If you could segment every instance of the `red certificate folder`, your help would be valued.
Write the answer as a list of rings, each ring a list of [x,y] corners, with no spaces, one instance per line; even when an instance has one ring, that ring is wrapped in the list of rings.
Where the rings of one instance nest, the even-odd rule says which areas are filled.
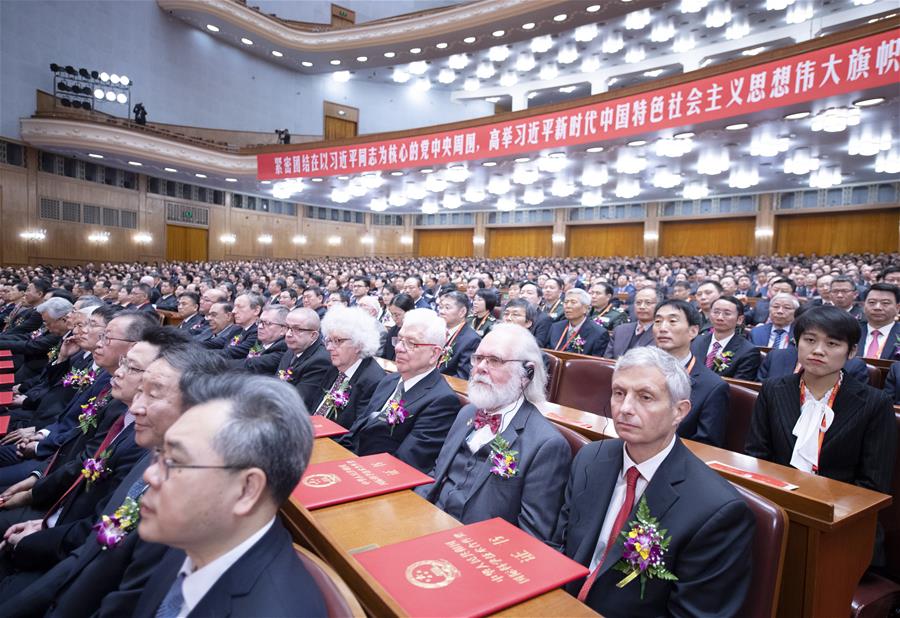
[[[369,456],[351,458],[309,465],[299,484],[292,493],[292,497],[310,510],[402,490],[430,483],[433,479],[389,454],[383,453]]]
[[[12,392],[8,391],[0,391],[0,405],[7,405],[13,402],[13,396]]]
[[[12,355],[10,351],[6,349],[2,349],[1,351],[0,349],[0,358],[10,358]]]
[[[10,421],[10,416],[0,416],[0,435],[4,435],[8,432],[8,428]]]
[[[410,616],[432,616],[477,617],[487,615],[532,598],[587,575],[589,570],[500,518],[489,520],[436,533],[415,539],[355,554],[356,558]]]
[[[311,419],[315,438],[335,436],[347,433],[349,430],[325,417],[320,415],[314,415],[310,417]]]
[[[769,486],[788,491],[793,491],[799,487],[794,485],[773,477],[741,469],[716,461],[710,461],[706,464],[711,468],[718,471],[748,479]]]
[[[0,361],[0,370],[11,370],[15,367],[14,366],[12,361],[4,360],[5,361]]]
[[[11,373],[0,373],[0,384],[13,384],[14,380],[14,375]]]

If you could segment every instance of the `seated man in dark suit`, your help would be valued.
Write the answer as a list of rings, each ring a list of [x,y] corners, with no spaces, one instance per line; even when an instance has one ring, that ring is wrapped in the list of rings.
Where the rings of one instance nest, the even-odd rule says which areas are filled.
[[[746,306],[744,310],[745,321],[749,324],[755,325],[765,323],[770,317],[770,304],[777,294],[786,294],[796,298],[795,294],[796,286],[795,282],[789,278],[781,277],[777,277],[769,281],[766,291],[766,297],[759,300],[755,306]]]
[[[696,303],[701,317],[700,333],[705,334],[711,329],[712,323],[710,313],[712,309],[712,304],[723,295],[723,288],[716,280],[707,279],[700,282],[696,289],[695,294]]]
[[[41,316],[34,308],[43,301],[45,295],[51,288],[50,282],[45,279],[35,278],[27,287],[17,305],[8,316],[6,324],[0,334],[0,339],[5,340],[18,338],[23,339],[28,337],[31,333],[39,328],[42,321]]]
[[[691,353],[691,342],[699,330],[700,315],[689,302],[669,298],[657,306],[654,327],[654,336],[657,347],[665,351],[681,362],[686,369],[691,382],[690,411],[678,426],[677,435],[682,438],[707,443],[720,448],[724,445],[727,421],[729,397],[728,385],[720,377],[710,370]]]
[[[192,336],[196,337],[210,329],[205,317],[199,313],[199,296],[193,292],[184,292],[178,298],[177,311],[182,320],[178,326],[179,329],[188,331]]]
[[[767,347],[773,349],[784,349],[793,344],[793,335],[791,327],[799,307],[799,301],[791,294],[779,293],[772,298],[769,304],[769,318],[767,322],[753,327],[750,334],[750,340],[756,347]]]
[[[174,287],[172,281],[164,280],[159,283],[159,297],[154,304],[155,304],[157,310],[175,312],[178,308],[178,300],[174,294]]]
[[[15,371],[15,382],[20,383],[38,375],[49,362],[49,353],[55,347],[59,346],[62,336],[68,332],[69,328],[67,318],[74,308],[73,304],[63,298],[53,297],[42,303],[36,308],[42,319],[42,325],[27,338],[7,340],[0,343],[0,347],[12,352]]]
[[[311,409],[316,414],[330,418],[345,428],[350,428],[356,420],[367,408],[375,389],[386,373],[373,357],[379,348],[380,342],[379,324],[363,307],[345,308],[336,307],[327,313],[321,324],[326,349],[330,355],[331,366],[321,382],[321,393],[316,407]]]
[[[445,342],[445,322],[430,309],[415,309],[406,313],[395,344],[397,373],[385,376],[379,383],[366,409],[339,442],[359,455],[365,455],[387,452],[425,473],[431,470],[460,407],[459,399],[436,368]]]
[[[566,292],[563,305],[565,319],[556,322],[552,325],[550,333],[550,343],[554,350],[571,352],[581,354],[594,356],[602,358],[609,342],[609,336],[605,328],[595,323],[587,317],[590,306],[590,295],[584,290],[577,288],[572,288]]]
[[[634,310],[637,321],[629,323],[621,324],[612,331],[605,354],[606,358],[617,358],[632,348],[653,345],[653,334],[654,312],[657,305],[662,299],[657,291],[651,287],[646,287],[635,293]]]
[[[244,369],[252,373],[274,376],[287,347],[284,339],[287,328],[286,320],[288,309],[279,305],[269,305],[263,309],[261,316],[257,324],[257,341],[250,349],[246,358],[228,360],[231,367]]]
[[[532,324],[528,327],[541,348],[547,348],[550,344],[550,330],[553,323],[553,319],[539,308],[542,301],[542,291],[535,283],[529,282],[523,282],[520,287],[520,298],[529,303],[535,310],[535,317],[531,320]]]
[[[439,362],[439,369],[442,374],[448,375],[464,379],[468,379],[471,366],[470,357],[479,344],[481,339],[473,329],[466,324],[466,318],[469,308],[468,298],[463,292],[452,291],[439,296],[437,309],[440,316],[446,323],[447,334],[444,350]]]
[[[221,349],[216,347],[229,341],[235,336],[241,334],[242,328],[234,323],[233,306],[230,302],[219,302],[211,305],[208,309],[206,319],[208,327],[195,334],[195,339],[209,349]]]
[[[857,350],[857,355],[865,358],[896,359],[900,356],[900,323],[896,322],[900,300],[900,290],[895,286],[885,283],[875,283],[866,292],[863,297],[863,310],[865,318],[861,323],[861,335]]]
[[[845,311],[858,320],[863,319],[863,310],[856,302],[858,291],[856,284],[851,277],[844,276],[833,277],[830,288],[830,297],[833,305]]]
[[[583,447],[575,458],[553,540],[567,555],[590,569],[589,577],[567,584],[566,589],[599,613],[612,618],[627,616],[737,616],[749,588],[754,518],[745,502],[730,484],[689,451],[674,433],[690,409],[690,383],[680,362],[658,348],[644,347],[627,352],[618,362],[612,379],[611,416],[620,439],[594,442]],[[662,566],[678,580],[673,582],[651,576],[646,583],[638,578],[623,584],[624,573],[613,567],[623,563],[625,535],[635,526],[637,507],[643,503],[671,542],[661,556]]]
[[[283,617],[302,615],[323,616],[327,614],[321,592],[294,552],[290,535],[277,518],[278,510],[297,484],[309,460],[313,438],[307,412],[297,392],[274,378],[251,376],[238,381],[228,374],[197,380],[190,388],[193,405],[167,430],[163,447],[143,476],[149,486],[142,499],[138,532],[143,540],[171,546],[148,581],[132,615],[136,616],[221,615]]]
[[[148,313],[158,317],[154,307],[150,299],[152,288],[143,282],[133,286],[131,293],[131,305],[127,308]]]
[[[732,296],[724,296],[713,302],[710,313],[714,330],[708,334],[698,336],[692,344],[692,353],[710,369],[722,377],[730,377],[745,380],[755,380],[761,361],[760,351],[738,332],[743,323],[743,303]]]
[[[461,410],[452,426],[431,474],[436,482],[416,489],[418,493],[465,524],[501,517],[541,540],[550,541],[562,499],[571,459],[571,450],[564,438],[533,404],[544,402],[547,377],[540,350],[530,333],[513,324],[500,324],[484,337],[474,356],[467,394],[471,404]],[[502,459],[508,451],[515,451],[516,470],[510,473]]]
[[[614,308],[611,302],[614,296],[612,286],[604,282],[598,282],[591,285],[589,292],[591,301],[590,319],[599,325],[604,327],[608,331],[612,331],[618,326],[627,322],[628,318],[627,314]]]
[[[275,373],[278,378],[293,385],[298,391],[308,410],[315,410],[322,396],[323,382],[328,372],[332,367],[330,357],[320,338],[320,320],[315,310],[304,307],[295,309],[289,313],[286,319],[287,329],[285,340],[288,349],[283,355]]]
[[[257,343],[257,321],[264,305],[264,298],[259,294],[250,292],[239,295],[235,300],[232,313],[235,325],[241,329],[235,332],[231,330],[219,334],[202,343],[207,348],[220,350],[225,357],[231,359],[241,359],[246,358],[250,350]]]
[[[546,314],[554,323],[564,319],[563,304],[563,300],[562,296],[564,287],[564,282],[559,278],[553,277],[547,279],[542,286],[543,298],[539,310]]]

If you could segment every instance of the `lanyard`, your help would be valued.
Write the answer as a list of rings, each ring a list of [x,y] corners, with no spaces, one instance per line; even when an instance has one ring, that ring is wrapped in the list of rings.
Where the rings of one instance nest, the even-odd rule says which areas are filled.
[[[570,325],[568,323],[557,343],[554,349],[559,351],[560,350],[564,350],[567,348],[574,338],[578,336],[578,331],[574,330],[565,343],[561,348],[560,345],[562,343],[570,329]]]
[[[827,407],[832,409],[842,381],[842,374],[839,374],[838,380],[833,387],[827,403]],[[820,456],[826,430],[825,419],[823,416],[821,423],[818,439],[818,449],[817,462]],[[805,395],[807,388],[801,377],[800,386],[800,401],[801,409],[805,401]],[[818,470],[818,465],[813,465],[812,472],[817,474]]]
[[[687,366],[686,371],[689,375],[692,370],[694,366],[696,361],[696,357],[692,355],[691,360]]]

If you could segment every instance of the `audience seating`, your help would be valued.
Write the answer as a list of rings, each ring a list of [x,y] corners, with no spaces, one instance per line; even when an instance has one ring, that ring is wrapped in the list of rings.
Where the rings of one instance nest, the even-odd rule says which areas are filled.
[[[546,391],[548,400],[555,400],[560,372],[560,359],[552,354],[544,353],[543,357],[548,376]]]
[[[566,440],[570,446],[573,458],[576,456],[581,447],[591,442],[591,440],[583,435],[578,433],[571,429],[562,425],[555,424],[556,429],[559,431]]]
[[[783,509],[769,500],[739,485],[734,485],[750,508],[754,516],[756,525],[753,547],[753,563],[750,588],[739,615],[748,618],[770,618],[776,614],[787,540],[788,517]]]
[[[610,417],[610,410],[609,403],[613,370],[613,366],[594,359],[584,358],[563,360],[561,375],[558,379],[554,403]]]
[[[758,392],[737,384],[729,383],[729,407],[726,425],[726,432],[724,448],[736,452],[743,452],[750,426],[752,416],[758,394]]]
[[[325,602],[329,618],[365,618],[365,612],[349,588],[332,567],[327,564],[308,550],[294,543],[296,554],[312,577],[322,594]]]
[[[884,385],[884,375],[880,369],[867,361],[866,367],[867,367],[869,385],[878,389],[882,389]]]

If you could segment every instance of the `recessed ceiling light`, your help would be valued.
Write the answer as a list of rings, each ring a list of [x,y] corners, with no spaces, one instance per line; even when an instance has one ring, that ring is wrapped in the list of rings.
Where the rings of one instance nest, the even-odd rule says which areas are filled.
[[[301,65],[308,68],[313,66],[313,63],[309,61],[301,61]]]
[[[165,166],[164,171],[172,173],[176,173],[178,170],[174,168],[166,167]]]
[[[420,173],[425,174],[429,174],[433,172],[434,171],[430,168],[424,168],[420,170]]]
[[[882,97],[878,97],[876,98],[866,99],[857,101],[853,103],[854,106],[859,107],[865,107],[877,105],[882,103],[886,100]]]
[[[493,32],[492,31],[492,36],[496,37],[497,38],[502,37],[506,34],[504,30],[497,30]]]
[[[525,163],[530,161],[530,158],[528,157],[519,157],[521,158],[516,158],[515,161],[517,163]]]
[[[339,110],[337,111],[338,115],[342,116],[346,115],[346,111],[344,110]]]
[[[394,58],[396,54],[394,53],[396,52],[388,51],[383,54],[385,58]]]
[[[591,147],[587,149],[586,150],[587,153],[596,153],[604,151],[604,147],[600,146],[594,146],[596,147]]]
[[[237,179],[235,178],[230,177],[226,177],[224,180],[231,183],[237,182]]]
[[[349,178],[349,176],[344,175],[336,177],[341,180],[348,180]]]
[[[436,48],[439,49],[444,49],[448,47],[448,44],[445,42],[441,42],[437,44],[436,43]]]
[[[601,7],[600,5],[591,5],[586,8],[587,13],[593,13],[599,11]]]
[[[337,66],[341,64],[341,60],[337,59],[333,59],[329,61],[332,66]]]
[[[463,43],[471,44],[475,42],[476,41],[476,37],[472,36],[470,36],[463,39]]]
[[[656,77],[663,73],[664,69],[656,69],[654,70],[646,71],[642,74],[647,77]]]
[[[566,20],[567,16],[566,14],[559,14],[553,17],[553,21],[557,22],[561,22]]]
[[[533,91],[528,93],[527,97],[529,100],[539,96],[539,93],[537,91]]]
[[[754,56],[765,51],[766,47],[762,46],[745,50],[740,53],[745,56]]]
[[[264,185],[268,185],[271,184],[271,181],[265,180],[259,182]]]
[[[322,182],[323,180],[323,178],[319,177],[315,178],[312,178],[311,181],[314,182]]]
[[[403,176],[404,174],[403,172],[399,171],[393,171],[392,173],[391,171],[391,176]]]
[[[647,141],[645,140],[633,140],[635,141],[628,142],[628,146],[637,147],[646,145]]]
[[[134,166],[142,166],[142,163],[140,162],[132,161],[128,161],[128,164]]]
[[[368,59],[368,57],[366,56],[360,56],[355,59],[359,62],[366,62]]]
[[[211,24],[207,24],[206,26],[207,30],[208,30],[215,33],[215,32],[219,32],[220,28],[216,26]]]
[[[195,177],[203,179],[207,178],[207,176],[201,173],[195,173]]]
[[[497,162],[493,161],[486,161],[481,165],[484,167],[493,167],[497,165]]]
[[[422,51],[422,49],[418,47],[414,47],[409,50],[411,54],[420,54]]]
[[[735,124],[729,125],[725,127],[726,130],[733,131],[742,130],[750,126],[746,123],[737,123]]]
[[[523,24],[522,27],[525,30],[531,30],[535,28],[536,24],[533,22],[530,22]]]
[[[248,38],[244,37],[242,37],[241,40],[242,43],[246,45],[253,45],[253,41]]]
[[[273,56],[278,57],[278,58],[283,57],[283,53],[277,50],[272,50],[271,53]]]
[[[559,88],[559,92],[568,94],[569,93],[574,92],[577,88],[577,86],[573,85],[569,85],[571,86],[567,86],[561,87]]]
[[[92,153],[88,153],[88,156],[92,158],[98,159],[102,159],[104,158],[103,155]]]
[[[500,101],[501,97],[497,96],[493,96],[495,97],[488,97],[485,99],[487,102],[496,103]]]
[[[692,132],[685,132],[677,134],[676,134],[672,137],[675,139],[686,139],[694,137],[695,134]]]
[[[797,120],[805,118],[810,115],[810,111],[801,111],[803,112],[798,112],[786,115],[784,118],[786,120]]]

